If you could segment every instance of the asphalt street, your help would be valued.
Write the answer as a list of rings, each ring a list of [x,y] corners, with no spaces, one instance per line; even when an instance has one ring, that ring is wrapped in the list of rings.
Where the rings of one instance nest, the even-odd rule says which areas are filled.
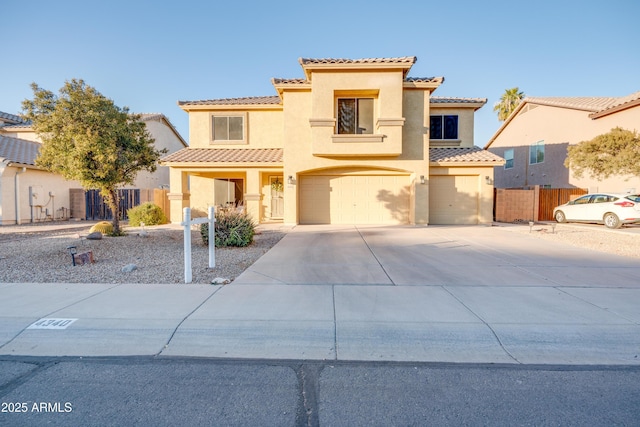
[[[0,363],[0,426],[176,426],[460,426],[465,425],[636,426],[640,417],[640,367],[490,365],[370,362],[335,362],[252,360],[224,360],[181,358],[38,358],[4,359]]]

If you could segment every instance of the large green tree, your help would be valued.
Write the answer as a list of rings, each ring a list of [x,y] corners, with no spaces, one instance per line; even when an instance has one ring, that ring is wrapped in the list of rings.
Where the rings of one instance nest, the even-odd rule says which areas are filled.
[[[616,127],[609,132],[595,137],[591,140],[581,142],[576,145],[569,146],[565,166],[571,169],[574,175],[579,178],[587,171],[592,178],[605,179],[613,175],[628,175],[640,177],[640,135],[636,132]]]
[[[121,235],[118,211],[119,199],[118,188],[132,183],[140,170],[155,172],[160,157],[167,150],[155,150],[154,140],[147,131],[145,123],[141,121],[140,115],[130,114],[127,107],[121,108],[79,78],[66,82],[57,95],[32,83],[34,98],[23,101],[23,117],[31,121],[34,130],[43,143],[35,164],[49,171],[60,174],[66,179],[79,181],[85,189],[99,189],[113,212],[114,235]]]
[[[510,89],[506,89],[501,97],[499,102],[496,102],[494,106],[493,111],[498,113],[498,121],[505,121],[510,114],[514,111],[521,102],[524,97],[524,93],[520,91],[518,87],[515,87]]]

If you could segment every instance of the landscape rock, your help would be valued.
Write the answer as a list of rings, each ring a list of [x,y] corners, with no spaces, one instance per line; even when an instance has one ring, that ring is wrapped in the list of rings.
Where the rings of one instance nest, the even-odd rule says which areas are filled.
[[[86,238],[88,240],[100,240],[103,238],[103,234],[101,232],[97,231],[95,232],[93,232],[87,235]]]
[[[124,273],[129,273],[134,271],[137,270],[137,266],[134,264],[128,264],[123,267],[121,271]]]
[[[227,278],[226,278],[217,277],[212,280],[211,284],[225,285],[231,283],[231,280]]]

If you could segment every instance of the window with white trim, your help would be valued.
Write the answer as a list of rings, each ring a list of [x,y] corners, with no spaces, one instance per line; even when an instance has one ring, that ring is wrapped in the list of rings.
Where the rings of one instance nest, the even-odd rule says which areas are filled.
[[[243,142],[245,139],[245,115],[222,115],[214,114],[212,117],[212,142],[234,143]]]
[[[337,134],[373,134],[374,98],[337,98]]]

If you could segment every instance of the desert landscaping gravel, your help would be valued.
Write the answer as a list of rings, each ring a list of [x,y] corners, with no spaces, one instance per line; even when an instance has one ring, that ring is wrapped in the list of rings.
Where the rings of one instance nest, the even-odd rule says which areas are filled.
[[[144,232],[139,228],[125,228],[127,235],[120,237],[104,237],[100,240],[86,240],[90,226],[52,230],[45,226],[34,225],[17,227],[7,226],[0,227],[0,282],[15,283],[184,283],[184,230],[178,226],[168,226],[145,227]],[[198,229],[192,229],[192,283],[208,284],[217,278],[232,280],[264,254],[286,234],[276,226],[258,228],[252,244],[247,247],[215,248],[216,268],[208,269],[208,247],[204,245]],[[76,246],[78,253],[92,252],[95,263],[73,266],[71,256],[67,250],[68,246]],[[137,268],[130,272],[122,272],[124,267],[133,264]]]
[[[183,229],[174,225],[146,227],[143,234],[140,228],[125,228],[127,235],[122,237],[104,237],[100,240],[86,240],[91,224],[83,223],[77,225],[66,223],[58,227],[49,225],[0,226],[0,282],[13,283],[184,283]],[[244,248],[216,248],[216,269],[208,269],[208,247],[203,245],[199,231],[192,229],[192,283],[208,284],[217,278],[233,280],[278,242],[290,228],[275,224],[259,226],[253,244]],[[495,224],[510,232],[525,233],[534,238],[546,239],[593,250],[628,257],[640,258],[640,234],[627,233],[607,230],[603,227],[591,226],[587,227],[559,224],[554,228],[549,224],[523,225]],[[95,263],[73,267],[68,246],[76,246],[79,253],[92,251]],[[130,272],[123,272],[123,267],[134,264],[136,269]]]

